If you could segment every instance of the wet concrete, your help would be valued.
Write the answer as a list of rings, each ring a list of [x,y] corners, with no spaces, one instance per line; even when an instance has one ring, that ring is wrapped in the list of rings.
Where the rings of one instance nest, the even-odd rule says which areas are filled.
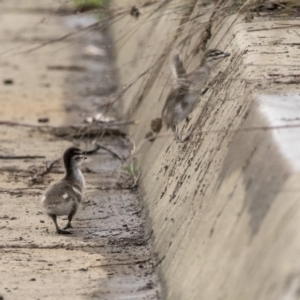
[[[159,286],[150,245],[151,231],[146,230],[144,212],[138,191],[131,188],[132,180],[122,168],[122,162],[103,149],[90,156],[82,168],[87,184],[86,194],[82,209],[74,219],[71,236],[57,235],[50,219],[43,214],[40,203],[41,196],[50,183],[61,178],[63,174],[62,162],[56,163],[50,173],[37,183],[30,179],[44,169],[46,163],[58,158],[68,146],[75,144],[84,149],[93,149],[92,142],[96,140],[104,145],[112,147],[123,156],[128,155],[128,142],[124,137],[116,135],[92,136],[79,129],[77,138],[70,136],[58,137],[54,128],[80,125],[86,117],[93,116],[102,110],[108,97],[116,87],[112,61],[107,54],[110,50],[110,40],[96,30],[74,35],[62,40],[34,50],[41,45],[95,21],[89,17],[78,17],[63,15],[59,11],[69,12],[70,7],[54,1],[0,1],[0,38],[1,42],[0,65],[0,156],[0,294],[7,299],[159,299]],[[86,49],[90,44],[102,50],[100,56],[89,56]],[[117,105],[111,112],[118,119],[120,109]],[[48,119],[48,123],[39,123],[39,119]],[[61,218],[59,224],[67,222]]]

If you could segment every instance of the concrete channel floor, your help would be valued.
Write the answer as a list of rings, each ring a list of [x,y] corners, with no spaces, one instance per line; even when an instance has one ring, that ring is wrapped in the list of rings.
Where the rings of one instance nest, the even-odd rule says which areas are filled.
[[[30,178],[44,169],[46,163],[60,157],[65,149],[75,143],[86,149],[90,149],[95,136],[88,136],[79,131],[77,136],[58,136],[54,127],[81,124],[85,118],[100,112],[108,96],[115,90],[116,86],[112,63],[105,51],[109,50],[109,39],[97,30],[80,33],[38,49],[32,49],[95,22],[89,15],[75,16],[63,6],[66,1],[14,0],[1,0],[0,5],[0,69],[0,230],[0,293],[4,300],[13,299],[159,299],[159,286],[149,243],[149,231],[146,226],[138,190],[130,189],[130,177],[122,171],[122,163],[103,149],[90,156],[82,168],[87,184],[86,194],[82,210],[76,216],[73,223],[72,235],[57,235],[50,219],[43,214],[40,204],[41,196],[50,183],[63,177],[63,169],[61,161],[38,183],[33,183]],[[126,139],[119,136],[106,136],[99,140],[103,145],[111,146],[123,156],[128,154]],[[91,45],[103,50],[98,57],[88,55],[87,50]],[[49,123],[39,123],[38,118],[49,118]],[[59,224],[67,222],[60,217]]]

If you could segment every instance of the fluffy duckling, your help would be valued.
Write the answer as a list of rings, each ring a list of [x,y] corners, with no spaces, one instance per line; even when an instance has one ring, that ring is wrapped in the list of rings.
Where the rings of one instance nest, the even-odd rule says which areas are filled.
[[[222,60],[231,54],[214,49],[205,52],[200,64],[196,69],[196,70],[190,73],[186,73],[184,66],[177,51],[173,53],[171,64],[172,73],[175,78],[175,83],[168,96],[162,111],[162,121],[166,124],[167,128],[171,127],[175,137],[176,141],[181,143],[186,141],[189,137],[189,135],[182,140],[178,135],[176,127],[178,123],[185,119],[193,110],[198,102],[201,95],[206,86],[209,76],[213,68]]]
[[[72,228],[71,223],[73,217],[76,213],[82,201],[85,185],[84,177],[79,167],[84,159],[87,159],[79,148],[71,147],[66,150],[63,156],[64,165],[66,174],[61,180],[51,186],[46,192],[42,200],[43,207],[48,216],[52,218],[58,234],[71,234],[71,232],[65,230],[64,229]],[[68,223],[62,230],[57,223],[57,216],[63,216],[68,215]]]

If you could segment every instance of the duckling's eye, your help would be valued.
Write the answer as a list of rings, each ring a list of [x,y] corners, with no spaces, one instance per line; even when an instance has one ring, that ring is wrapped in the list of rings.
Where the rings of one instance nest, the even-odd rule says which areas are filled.
[[[79,161],[80,161],[80,157],[78,156],[77,155],[74,159],[74,160]]]

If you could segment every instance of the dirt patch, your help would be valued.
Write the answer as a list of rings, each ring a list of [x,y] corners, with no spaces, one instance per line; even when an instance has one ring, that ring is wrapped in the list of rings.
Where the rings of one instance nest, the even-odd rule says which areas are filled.
[[[116,79],[113,72],[113,64],[108,54],[111,44],[108,38],[97,31],[79,34],[35,51],[14,55],[15,50],[22,51],[39,45],[41,37],[45,41],[62,36],[73,30],[94,21],[89,17],[63,16],[55,13],[58,4],[54,0],[46,7],[38,1],[26,1],[25,7],[13,1],[1,1],[0,6],[3,10],[0,33],[4,53],[0,57],[1,74],[0,88],[3,98],[0,116],[0,241],[0,293],[4,299],[124,299],[159,299],[159,285],[149,243],[152,234],[145,228],[145,220],[138,191],[131,188],[131,177],[123,170],[121,160],[103,148],[90,155],[82,169],[87,183],[86,194],[82,209],[75,217],[71,236],[61,236],[56,234],[51,220],[41,212],[40,198],[49,184],[63,176],[63,167],[59,161],[37,181],[32,182],[31,178],[45,169],[46,164],[59,158],[66,147],[75,144],[86,150],[94,148],[92,142],[96,140],[104,146],[112,148],[124,158],[128,153],[128,143],[125,133],[117,126],[105,130],[99,126],[93,131],[87,131],[83,120],[100,112],[108,97],[116,88]],[[102,56],[89,55],[86,49],[98,49]],[[113,116],[118,117],[118,105],[113,108]],[[59,224],[66,223],[65,219],[60,219]]]

